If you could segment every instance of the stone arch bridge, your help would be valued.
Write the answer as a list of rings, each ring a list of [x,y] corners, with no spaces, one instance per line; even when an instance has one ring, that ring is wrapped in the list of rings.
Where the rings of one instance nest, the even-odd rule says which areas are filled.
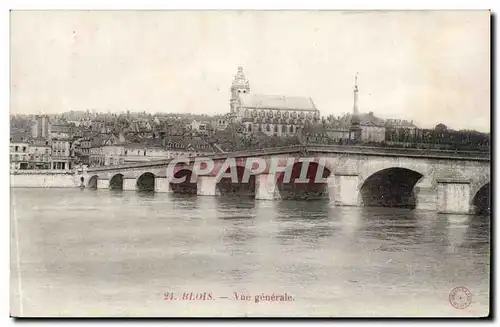
[[[101,189],[120,189],[126,191],[146,191],[188,193],[211,196],[226,194],[253,197],[258,200],[273,200],[286,199],[307,200],[327,198],[337,206],[374,206],[407,207],[444,213],[472,214],[482,210],[489,210],[490,170],[489,153],[346,146],[316,146],[297,146],[217,154],[201,158],[187,158],[147,162],[115,166],[97,167],[77,172],[77,178],[85,187]],[[204,160],[213,161],[213,166],[208,165]],[[175,183],[175,179],[183,179],[183,183]],[[238,178],[231,181],[229,177]]]

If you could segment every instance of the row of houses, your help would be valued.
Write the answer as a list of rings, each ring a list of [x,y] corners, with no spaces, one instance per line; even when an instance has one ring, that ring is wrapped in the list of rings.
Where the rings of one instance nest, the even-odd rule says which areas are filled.
[[[28,138],[23,136],[11,135],[10,142],[10,167],[13,171],[26,169],[63,170],[69,170],[73,168],[73,160],[74,152],[71,146],[70,140],[64,139],[57,139],[49,140],[42,138]]]
[[[81,161],[82,164],[86,164],[91,167],[100,166],[110,166],[136,162],[170,159],[181,157],[194,157],[207,155],[213,153],[217,150],[205,140],[201,137],[197,137],[171,136],[160,138],[144,140],[140,143],[131,143],[114,135],[105,140],[101,145],[94,144],[89,150],[88,162]]]

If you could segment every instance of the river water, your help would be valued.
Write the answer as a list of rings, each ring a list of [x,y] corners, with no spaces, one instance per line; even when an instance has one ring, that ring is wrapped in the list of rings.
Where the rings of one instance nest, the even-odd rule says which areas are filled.
[[[11,189],[11,314],[29,316],[332,316],[482,316],[489,313],[490,218],[483,216],[440,215],[430,212],[411,211],[407,209],[335,207],[326,201],[256,201],[251,199],[228,197],[203,197],[175,194],[145,194],[121,191],[65,189]],[[471,304],[465,309],[455,309],[449,302],[450,290],[462,285],[472,292]],[[274,294],[288,301],[255,301],[255,296]],[[205,292],[205,300],[182,300]],[[235,293],[245,296],[245,300],[233,298]]]

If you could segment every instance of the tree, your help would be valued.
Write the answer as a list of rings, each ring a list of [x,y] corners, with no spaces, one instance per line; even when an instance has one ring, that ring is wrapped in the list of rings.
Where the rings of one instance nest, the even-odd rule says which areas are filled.
[[[441,123],[440,123],[436,125],[435,130],[436,132],[441,133],[445,132],[447,130],[447,126],[445,124]]]

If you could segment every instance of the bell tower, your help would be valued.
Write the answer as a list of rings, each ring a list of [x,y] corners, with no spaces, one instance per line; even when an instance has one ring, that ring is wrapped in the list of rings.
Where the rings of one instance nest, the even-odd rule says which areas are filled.
[[[231,87],[230,111],[232,114],[236,114],[236,110],[239,104],[239,94],[243,93],[245,94],[250,92],[250,88],[249,81],[247,80],[243,71],[243,67],[239,66],[237,73],[234,77]]]

